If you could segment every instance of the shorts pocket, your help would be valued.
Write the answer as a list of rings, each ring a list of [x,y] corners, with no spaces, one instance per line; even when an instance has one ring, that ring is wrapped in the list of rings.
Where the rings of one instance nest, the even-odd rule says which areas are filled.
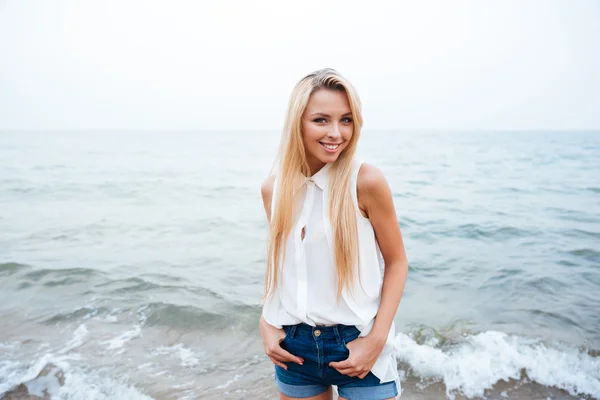
[[[282,328],[286,334],[283,339],[279,343],[282,348],[288,341],[289,339],[290,334],[289,336],[290,327],[286,326],[283,326]]]
[[[342,344],[346,351],[350,352],[346,344],[358,338],[360,334],[360,332],[358,329],[354,328],[350,333],[342,337]]]

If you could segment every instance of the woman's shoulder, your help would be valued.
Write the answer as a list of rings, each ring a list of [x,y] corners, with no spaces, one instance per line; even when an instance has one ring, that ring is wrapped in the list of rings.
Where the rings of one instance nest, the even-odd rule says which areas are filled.
[[[271,200],[274,188],[275,180],[275,175],[269,175],[264,181],[261,186],[261,193],[264,201],[266,201],[270,202]]]
[[[374,165],[363,161],[360,165],[357,177],[357,189],[360,195],[362,193],[364,194],[377,193],[388,188],[388,183],[382,171]]]
[[[382,171],[374,165],[366,163],[362,163],[358,172],[357,181],[357,196],[359,208],[365,217],[371,219],[370,210],[383,208],[392,200],[392,193],[387,181]]]

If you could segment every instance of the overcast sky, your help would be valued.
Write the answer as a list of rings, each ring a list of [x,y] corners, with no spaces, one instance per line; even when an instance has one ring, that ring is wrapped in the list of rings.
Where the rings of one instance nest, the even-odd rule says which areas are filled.
[[[600,0],[436,1],[295,1],[147,1],[64,1],[0,0],[0,129],[280,129],[289,96],[296,81],[313,70],[325,67],[336,68],[356,86],[363,103],[366,129],[600,129]]]

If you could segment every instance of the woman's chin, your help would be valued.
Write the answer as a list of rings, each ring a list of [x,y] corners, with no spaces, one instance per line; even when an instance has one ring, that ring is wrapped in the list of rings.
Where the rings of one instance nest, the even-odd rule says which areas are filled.
[[[327,164],[335,162],[339,157],[339,154],[326,154],[328,155],[323,155],[319,157],[319,161],[323,162],[323,163]]]
[[[334,152],[327,151],[323,149],[320,149],[319,155],[319,159],[324,162],[329,163],[336,161],[339,157],[343,149],[339,149]]]

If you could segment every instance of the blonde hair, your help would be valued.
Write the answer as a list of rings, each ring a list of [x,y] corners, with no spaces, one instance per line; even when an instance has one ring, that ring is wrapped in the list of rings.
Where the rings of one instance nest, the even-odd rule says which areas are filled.
[[[328,191],[330,195],[329,213],[333,232],[333,242],[337,279],[337,294],[338,300],[345,286],[350,287],[356,278],[354,271],[359,258],[357,218],[350,184],[354,157],[362,125],[361,103],[357,93],[353,86],[335,70],[327,68],[316,71],[302,78],[296,85],[291,94],[279,151],[275,166],[278,184],[273,201],[276,206],[271,214],[267,255],[267,269],[265,289],[265,297],[272,295],[279,282],[281,263],[285,256],[287,239],[295,222],[297,197],[310,172],[303,141],[301,119],[312,94],[322,89],[344,92],[347,96],[353,119],[353,134],[347,146],[331,166]]]

